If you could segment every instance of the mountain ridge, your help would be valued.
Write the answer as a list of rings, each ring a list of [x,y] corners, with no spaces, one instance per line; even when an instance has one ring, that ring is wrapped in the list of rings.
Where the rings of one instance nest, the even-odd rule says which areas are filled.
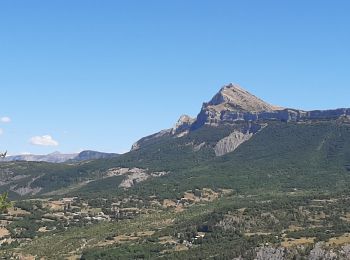
[[[255,96],[237,84],[231,83],[222,87],[212,98],[209,102],[204,102],[200,111],[196,118],[192,118],[186,115],[181,116],[175,126],[171,129],[166,129],[152,135],[143,138],[134,143],[131,150],[139,149],[143,145],[165,136],[181,137],[206,125],[212,126],[216,127],[220,125],[233,125],[240,121],[247,122],[254,122],[263,125],[265,121],[278,121],[287,122],[291,121],[296,122],[300,121],[319,120],[336,119],[343,116],[350,117],[350,108],[341,108],[325,110],[317,110],[305,111],[300,109],[290,108],[286,108],[272,105]],[[247,135],[247,130],[246,132],[241,132]]]

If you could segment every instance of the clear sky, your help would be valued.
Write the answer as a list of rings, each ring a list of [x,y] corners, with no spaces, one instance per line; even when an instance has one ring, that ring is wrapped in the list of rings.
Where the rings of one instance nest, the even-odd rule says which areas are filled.
[[[8,149],[11,154],[28,152],[42,154],[55,151],[72,152],[88,149],[112,152],[126,152],[133,142],[144,136],[172,126],[181,114],[197,115],[203,102],[209,100],[221,86],[230,82],[238,83],[254,94],[273,104],[310,110],[343,107],[350,107],[350,1],[296,0],[249,0],[245,1],[231,0],[178,0],[174,1],[154,0],[102,0],[51,0],[9,0],[0,2],[0,150]]]

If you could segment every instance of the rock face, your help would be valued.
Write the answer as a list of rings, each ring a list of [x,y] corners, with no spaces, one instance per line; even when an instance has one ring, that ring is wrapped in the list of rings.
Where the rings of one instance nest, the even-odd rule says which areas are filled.
[[[216,156],[221,156],[234,151],[235,150],[243,143],[249,140],[253,135],[254,134],[249,132],[245,133],[239,132],[235,131],[228,136],[222,139],[215,145],[214,149]]]
[[[264,126],[267,122],[272,121],[295,122],[313,120],[326,120],[342,118],[350,118],[350,109],[343,108],[332,110],[323,110],[305,111],[296,109],[277,107],[267,103],[242,88],[238,85],[231,83],[221,88],[219,92],[208,102],[204,103],[198,116],[194,119],[186,115],[180,117],[180,118],[174,127],[141,139],[133,145],[132,150],[135,150],[141,147],[154,142],[160,138],[165,137],[172,137],[176,138],[181,137],[204,126],[217,127],[223,125],[235,126],[239,123],[243,122],[256,126],[252,130],[246,129],[236,130],[229,135],[218,142],[213,148],[217,157],[233,151],[244,142],[248,140]],[[198,152],[202,146],[193,148]]]
[[[214,110],[220,112],[223,110],[226,110],[242,112],[263,112],[274,111],[276,108],[253,95],[239,86],[232,83],[228,85],[221,88],[219,92],[214,96],[210,102],[204,103],[204,107],[208,110]]]
[[[191,116],[186,115],[182,115],[175,125],[172,129],[171,134],[176,135],[181,134],[179,135],[184,135],[184,133],[186,133],[190,130],[191,126],[195,120],[196,119],[189,117]]]
[[[229,84],[229,85],[222,87],[218,93],[208,102],[204,103],[201,110],[192,126],[192,130],[199,128],[204,125],[208,125],[217,126],[226,121],[242,120],[249,119],[244,117],[246,114],[250,114],[254,115],[265,112],[270,113],[276,110],[276,108],[253,95],[248,92],[239,86],[234,84]]]
[[[146,169],[134,168],[128,169],[130,168],[112,168],[107,171],[107,177],[120,176],[125,176],[124,180],[120,183],[119,187],[125,189],[129,188],[133,186],[137,183],[142,182],[152,177],[160,177],[168,174],[168,172],[150,172]]]
[[[286,259],[285,256],[285,252],[284,248],[262,247],[264,248],[260,248],[257,252],[256,257],[254,260],[282,260]]]

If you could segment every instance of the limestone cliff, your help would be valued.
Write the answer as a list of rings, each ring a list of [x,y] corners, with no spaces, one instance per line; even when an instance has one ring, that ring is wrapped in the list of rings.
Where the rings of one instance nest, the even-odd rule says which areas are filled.
[[[254,96],[237,85],[229,84],[221,89],[209,102],[203,104],[202,108],[195,121],[191,126],[191,130],[195,130],[205,125],[217,126],[223,124],[234,124],[238,121],[269,121],[273,120],[284,121],[298,121],[313,120],[336,119],[342,116],[350,115],[350,109],[343,108],[332,110],[323,110],[305,111],[296,109],[277,107],[269,104]]]

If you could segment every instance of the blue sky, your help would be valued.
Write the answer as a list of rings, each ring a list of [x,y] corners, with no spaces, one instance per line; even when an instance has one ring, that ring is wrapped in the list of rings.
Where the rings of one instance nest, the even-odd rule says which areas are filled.
[[[142,0],[108,1],[82,0],[40,1],[14,0],[0,2],[0,118],[9,117],[12,121],[0,120],[0,150],[8,149],[11,154],[27,152],[42,154],[55,151],[74,152],[84,149],[92,149],[111,152],[123,152],[129,149],[132,143],[141,137],[172,126],[181,114],[197,115],[203,102],[209,100],[222,85],[231,82],[237,83],[256,95],[273,104],[310,110],[343,107],[349,107],[350,81],[349,75],[350,61],[350,1],[302,1],[257,0],[241,1],[184,0],[168,1]]]

